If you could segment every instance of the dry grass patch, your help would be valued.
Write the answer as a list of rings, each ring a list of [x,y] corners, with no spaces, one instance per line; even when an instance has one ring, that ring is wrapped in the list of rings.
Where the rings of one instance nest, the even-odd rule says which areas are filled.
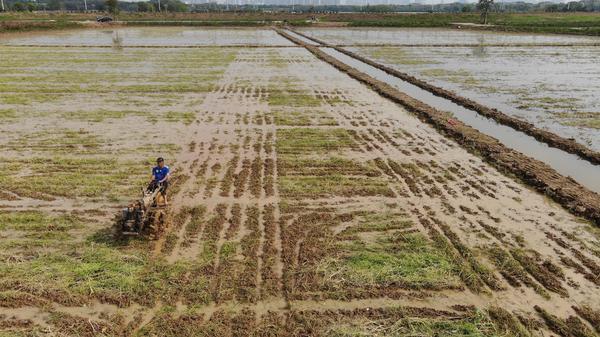
[[[370,241],[357,240],[339,243],[337,247],[338,253],[336,257],[326,259],[320,263],[317,269],[322,277],[325,289],[338,290],[349,288],[368,289],[372,288],[381,289],[398,287],[416,289],[432,289],[459,288],[462,284],[455,272],[455,268],[452,261],[444,252],[433,247],[427,239],[418,233],[410,233],[406,234],[385,232],[380,234],[374,235]]]

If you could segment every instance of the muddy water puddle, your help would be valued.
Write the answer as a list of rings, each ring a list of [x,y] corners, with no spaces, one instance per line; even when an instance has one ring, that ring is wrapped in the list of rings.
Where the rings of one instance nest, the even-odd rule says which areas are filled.
[[[505,33],[482,31],[468,31],[452,29],[426,28],[355,28],[333,29],[319,29],[305,28],[300,31],[308,35],[332,44],[387,44],[424,45],[487,44],[562,44],[585,43],[595,44],[600,42],[600,38],[575,36],[517,33]]]
[[[15,34],[0,38],[0,44],[10,45],[77,46],[199,46],[224,45],[292,45],[289,41],[281,37],[271,30],[267,29],[217,28],[169,27],[127,27],[123,28],[77,30],[39,34]]]
[[[454,103],[392,76],[382,71],[334,50],[330,48],[323,48],[324,51],[345,63],[377,79],[385,82],[413,97],[424,102],[437,109],[453,113],[456,118],[486,134],[496,138],[507,146],[546,163],[563,175],[570,176],[581,184],[596,192],[600,193],[600,182],[597,178],[600,174],[600,167],[592,164],[573,155],[539,142],[532,137],[506,126],[501,125],[490,119],[483,117],[476,112],[465,108]]]

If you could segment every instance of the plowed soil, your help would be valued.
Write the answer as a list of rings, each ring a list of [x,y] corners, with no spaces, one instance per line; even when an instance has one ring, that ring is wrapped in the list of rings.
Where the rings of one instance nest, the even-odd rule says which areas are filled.
[[[29,336],[597,336],[599,309],[600,233],[595,225],[540,192],[531,184],[474,151],[473,146],[424,122],[417,115],[316,56],[304,47],[207,48],[107,48],[15,47],[1,46],[0,85],[1,143],[7,154],[0,175],[4,189],[0,196],[0,334]],[[159,240],[116,240],[112,234],[113,217],[147,181],[153,158],[162,154],[174,172],[167,230]],[[523,159],[501,153],[495,161]]]

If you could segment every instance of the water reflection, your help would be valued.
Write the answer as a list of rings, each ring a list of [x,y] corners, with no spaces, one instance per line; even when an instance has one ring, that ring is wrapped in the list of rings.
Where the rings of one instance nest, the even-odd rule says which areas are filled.
[[[546,163],[562,175],[569,176],[592,191],[600,193],[600,166],[581,159],[577,156],[547,145],[538,141],[532,137],[480,115],[476,112],[465,108],[453,102],[438,96],[373,67],[330,48],[322,48],[325,52],[354,68],[397,88],[408,95],[421,101],[437,109],[453,113],[456,118],[480,131],[497,139],[506,146],[523,153],[528,156]]]
[[[96,29],[69,31],[49,32],[27,36],[0,36],[0,45],[38,45],[59,46],[63,45],[76,46],[109,46],[113,47],[144,46],[194,46],[227,45],[242,45],[251,44],[268,46],[273,45],[287,45],[292,46],[293,44],[270,29],[220,28],[190,27],[125,27],[108,30],[100,30]],[[119,36],[114,36],[117,31]]]
[[[485,44],[485,39],[484,35],[481,35],[478,39],[478,45],[472,48],[472,55],[478,57],[483,58],[487,56],[487,50]]]
[[[379,44],[434,45],[477,44],[479,38],[484,37],[487,44],[508,44],[512,43],[529,44],[537,43],[564,44],[580,43],[585,44],[595,44],[600,43],[600,38],[593,36],[585,36],[553,35],[483,31],[475,31],[433,28],[334,28],[300,28],[301,32],[333,44]]]
[[[119,33],[119,31],[115,31],[113,35],[112,36],[112,45],[113,49],[120,50],[124,49],[123,48],[123,38]]]

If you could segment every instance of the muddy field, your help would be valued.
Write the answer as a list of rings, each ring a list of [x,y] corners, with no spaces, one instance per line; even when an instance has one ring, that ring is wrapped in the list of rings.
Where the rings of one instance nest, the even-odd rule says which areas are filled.
[[[319,38],[331,44],[400,45],[408,46],[417,45],[421,46],[434,45],[444,45],[448,46],[470,44],[525,44],[529,45],[542,44],[555,44],[559,45],[572,44],[600,44],[598,37],[542,34],[516,33],[506,33],[438,28],[366,28],[301,28],[300,31]]]
[[[492,107],[568,138],[574,138],[579,142],[597,151],[600,149],[600,102],[595,94],[600,90],[599,71],[596,58],[600,48],[600,38],[585,37],[484,32],[431,29],[361,29],[303,29],[305,33],[330,43],[348,45],[347,49],[436,85]]]
[[[134,47],[147,46],[168,47],[197,46],[257,45],[272,46],[294,46],[291,42],[279,35],[271,29],[217,28],[190,29],[178,27],[143,27],[139,28],[129,28],[77,30],[57,32],[46,34],[33,33],[25,34],[7,34],[0,38],[0,44],[13,45],[75,46],[129,46]]]
[[[0,46],[0,141],[4,155],[0,173],[0,336],[552,336],[597,336],[600,331],[600,230],[514,178],[499,171],[396,104],[272,31],[173,28],[155,35],[133,28],[120,33],[124,41],[110,48],[41,46],[57,37],[27,35],[28,46]],[[157,242],[140,239],[116,240],[113,234],[114,215],[137,194],[148,179],[153,158],[162,154],[174,172],[167,232]],[[82,31],[68,35],[75,45],[86,45],[99,31]],[[248,45],[273,44],[258,48],[241,47],[220,48],[212,41]],[[115,35],[106,33],[107,40],[96,45],[110,45]],[[136,42],[139,35],[150,40]]]

